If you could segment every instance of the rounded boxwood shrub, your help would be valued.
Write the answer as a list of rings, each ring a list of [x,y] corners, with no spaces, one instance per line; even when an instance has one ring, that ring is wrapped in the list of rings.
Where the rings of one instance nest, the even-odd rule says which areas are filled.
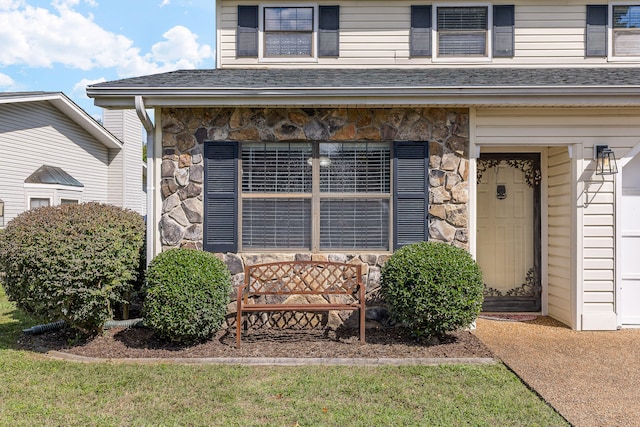
[[[8,297],[22,309],[45,322],[63,320],[73,328],[85,334],[96,334],[101,332],[105,321],[113,318],[113,305],[123,303],[139,278],[145,232],[144,220],[138,213],[115,206],[93,203],[44,207],[24,212],[8,223],[0,239],[0,272],[4,274],[2,282]]]
[[[231,284],[231,275],[225,264],[212,253],[192,249],[180,248],[163,252],[153,259],[147,272],[146,297],[143,306],[145,325],[151,328],[161,337],[175,343],[190,344],[204,341],[211,338],[220,328],[225,318],[230,300]]]
[[[483,300],[483,282],[480,269],[467,251],[457,247],[438,242],[422,242],[402,247],[391,256],[383,267],[381,275],[381,293],[390,309],[393,318],[398,322],[407,326],[417,338],[441,337],[447,333],[470,325],[480,312]]]

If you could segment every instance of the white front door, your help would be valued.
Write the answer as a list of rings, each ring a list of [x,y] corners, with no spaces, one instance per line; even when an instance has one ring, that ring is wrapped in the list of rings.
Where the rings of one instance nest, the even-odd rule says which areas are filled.
[[[482,271],[485,288],[485,299],[483,307],[484,311],[539,311],[541,306],[540,302],[539,269],[539,189],[538,156],[526,153],[518,154],[483,154],[478,161],[477,212],[477,261]]]
[[[638,155],[625,166],[623,172],[623,188],[621,200],[621,217],[618,222],[621,229],[621,264],[621,282],[619,288],[620,295],[618,299],[620,319],[623,326],[640,326],[640,221],[638,217],[640,210],[640,155]]]

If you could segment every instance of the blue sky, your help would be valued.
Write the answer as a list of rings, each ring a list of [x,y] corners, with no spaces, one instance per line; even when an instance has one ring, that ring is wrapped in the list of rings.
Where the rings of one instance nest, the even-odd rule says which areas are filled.
[[[63,92],[94,117],[101,117],[101,112],[85,94],[86,84],[180,69],[215,68],[215,0],[0,0],[0,91],[58,91]]]

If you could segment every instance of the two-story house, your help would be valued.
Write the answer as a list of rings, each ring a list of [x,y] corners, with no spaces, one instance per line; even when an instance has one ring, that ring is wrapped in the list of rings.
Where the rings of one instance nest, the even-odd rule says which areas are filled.
[[[381,265],[397,247],[426,239],[442,241],[468,249],[479,261],[486,283],[486,311],[541,311],[576,329],[609,329],[640,324],[640,226],[633,215],[640,206],[640,2],[514,0],[510,1],[280,1],[218,0],[217,5],[217,69],[186,70],[95,84],[86,90],[98,106],[114,109],[136,108],[149,133],[149,256],[171,247],[192,247],[220,253],[240,281],[243,264],[269,260],[323,258],[362,263],[367,271],[369,297],[375,300]],[[155,124],[146,115],[145,108],[154,108]]]

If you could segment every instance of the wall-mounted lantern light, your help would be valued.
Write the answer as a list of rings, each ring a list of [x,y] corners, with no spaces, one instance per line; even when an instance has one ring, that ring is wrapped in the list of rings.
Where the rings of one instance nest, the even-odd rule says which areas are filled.
[[[618,173],[617,164],[615,158],[615,154],[612,149],[610,149],[608,145],[600,145],[596,144],[594,147],[594,159],[596,162],[596,175],[610,175]]]
[[[3,227],[4,227],[4,202],[1,198],[0,200],[0,228]]]

